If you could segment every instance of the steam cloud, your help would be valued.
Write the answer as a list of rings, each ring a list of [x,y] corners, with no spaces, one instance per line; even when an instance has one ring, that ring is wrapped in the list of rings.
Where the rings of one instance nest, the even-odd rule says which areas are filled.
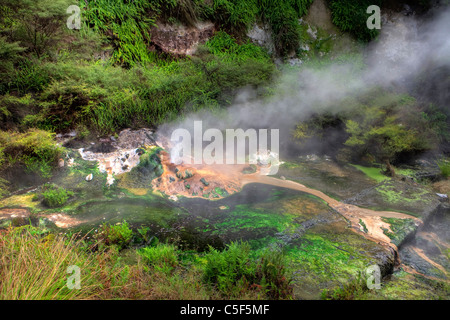
[[[363,94],[375,86],[387,88],[393,87],[407,89],[411,81],[421,74],[430,70],[448,70],[441,76],[446,78],[448,83],[450,63],[450,7],[439,7],[422,18],[397,14],[388,19],[384,17],[380,37],[366,48],[364,56],[365,66],[361,72],[357,63],[335,63],[319,70],[304,67],[297,71],[283,73],[275,90],[276,94],[268,101],[262,101],[256,98],[256,93],[250,89],[245,89],[237,95],[232,106],[227,109],[225,116],[203,111],[188,116],[182,120],[161,126],[158,131],[159,136],[170,137],[172,131],[178,128],[183,128],[192,131],[194,120],[203,120],[203,128],[231,129],[264,128],[280,129],[280,140],[285,140],[296,123],[309,118],[312,114],[327,111],[333,113],[343,111],[337,102],[351,95]],[[438,92],[448,101],[449,87]],[[433,83],[438,84],[441,79],[433,79]],[[282,156],[283,150],[279,150]]]

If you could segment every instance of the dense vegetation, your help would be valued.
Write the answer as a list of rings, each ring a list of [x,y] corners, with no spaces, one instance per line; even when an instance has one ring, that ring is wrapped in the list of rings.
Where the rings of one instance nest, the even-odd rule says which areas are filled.
[[[271,96],[281,73],[274,61],[301,57],[301,46],[308,34],[308,28],[298,22],[307,12],[313,0],[133,0],[82,0],[78,2],[82,18],[80,31],[66,28],[67,8],[73,0],[0,0],[0,198],[14,191],[48,182],[57,171],[58,165],[70,151],[56,143],[54,135],[75,130],[79,141],[83,143],[114,134],[125,128],[155,127],[198,110],[222,111],[229,107],[239,89],[251,87],[262,100]],[[181,250],[176,243],[158,243],[145,227],[135,230],[125,221],[116,225],[102,224],[90,240],[74,235],[64,236],[30,226],[0,230],[0,299],[146,298],[161,299],[221,299],[225,298],[288,299],[293,297],[291,270],[283,252],[275,249],[252,253],[248,243],[229,243],[224,250],[211,248],[205,252]],[[371,165],[382,163],[390,175],[396,175],[394,166],[405,157],[448,145],[448,115],[442,107],[393,90],[374,88],[364,94],[349,96],[343,101],[334,101],[339,112],[318,113],[292,128],[293,138],[299,145],[336,136],[333,155],[337,160]],[[213,21],[216,31],[192,56],[181,56],[152,49],[152,29],[160,23],[191,26],[202,21]],[[366,29],[367,7],[383,1],[328,0],[333,24],[360,42],[375,39],[379,31]],[[44,184],[35,199],[47,209],[59,209],[72,201],[76,192],[72,190],[68,178],[64,185]],[[317,29],[319,36],[311,49],[315,56],[305,66],[319,69],[330,62],[324,50],[332,36]],[[246,33],[256,24],[269,26],[276,52],[271,52],[251,42]],[[155,163],[154,154],[144,152],[140,163],[130,177],[147,176],[153,178],[161,174],[161,166]],[[353,298],[367,291],[359,278],[342,289],[322,294],[325,299]],[[83,290],[68,290],[65,285],[69,262],[83,268]],[[444,159],[438,163],[443,178],[450,176],[450,163]],[[81,167],[69,169],[71,174],[85,177],[88,172]],[[105,179],[96,169],[90,168],[98,179]],[[418,1],[425,7],[427,1]]]
[[[73,235],[63,236],[54,234],[42,229],[28,225],[2,231],[2,242],[0,246],[0,299],[115,299],[220,299],[227,298],[268,299],[290,299],[292,292],[286,261],[282,252],[274,250],[267,250],[259,255],[251,254],[247,243],[232,243],[222,252],[212,249],[208,252],[180,251],[175,244],[160,243],[156,240],[151,244],[139,249],[129,247],[144,242],[146,230],[134,233],[125,222],[118,225],[104,225],[93,241]],[[77,265],[81,270],[81,290],[70,290],[66,285],[70,275],[67,271],[70,265]],[[126,256],[121,253],[124,248],[129,248]]]

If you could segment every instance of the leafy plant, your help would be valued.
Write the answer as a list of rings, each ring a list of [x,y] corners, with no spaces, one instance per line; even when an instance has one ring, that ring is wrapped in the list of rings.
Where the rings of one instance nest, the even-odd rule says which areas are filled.
[[[169,275],[178,265],[178,252],[177,248],[173,245],[167,244],[160,244],[160,243],[155,246],[143,248],[138,250],[137,253],[142,257],[145,264],[151,267],[151,269],[155,271],[164,273]]]
[[[141,0],[130,1],[122,0],[97,0],[88,2],[80,1],[80,5],[84,19],[87,28],[91,28],[96,31],[107,35],[114,48],[110,61],[114,64],[123,65],[127,67],[135,65],[137,63],[146,63],[152,61],[151,56],[147,47],[150,41],[150,28],[155,25],[154,18],[149,15],[149,10],[154,9],[151,1]]]
[[[258,4],[261,20],[267,23],[271,27],[274,43],[278,54],[282,56],[286,56],[296,51],[300,44],[300,26],[298,19],[304,15],[312,2],[311,0],[291,0],[275,2],[268,0],[258,0]]]
[[[63,188],[55,186],[56,185],[45,185],[44,187],[44,191],[42,192],[43,202],[46,206],[53,208],[56,207],[60,207],[64,205],[67,201],[74,193]]]

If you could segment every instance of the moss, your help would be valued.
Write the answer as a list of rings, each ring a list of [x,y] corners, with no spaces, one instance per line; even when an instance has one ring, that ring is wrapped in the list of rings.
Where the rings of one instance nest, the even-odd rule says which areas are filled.
[[[408,202],[410,203],[419,202],[423,201],[423,196],[429,192],[425,189],[408,191],[399,190],[393,185],[388,184],[384,184],[376,187],[377,192],[381,194],[385,201],[392,204]]]
[[[370,178],[374,180],[379,183],[390,179],[390,178],[382,174],[380,168],[372,167],[363,167],[365,166],[351,164],[351,166],[352,166],[363,172],[365,174]]]

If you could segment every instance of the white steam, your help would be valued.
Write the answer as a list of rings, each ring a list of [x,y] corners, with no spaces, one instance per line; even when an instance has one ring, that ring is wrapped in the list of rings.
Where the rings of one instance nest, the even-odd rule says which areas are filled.
[[[202,111],[191,115],[180,121],[161,126],[158,134],[170,137],[172,131],[178,128],[183,128],[192,132],[194,120],[203,120],[203,128],[232,129],[260,128],[290,130],[299,121],[308,119],[312,114],[327,111],[334,113],[342,110],[342,104],[337,103],[350,95],[363,94],[376,85],[388,88],[395,86],[400,87],[428,68],[450,67],[450,8],[447,6],[439,12],[434,12],[431,17],[419,19],[413,16],[395,15],[383,23],[380,36],[368,46],[364,59],[365,65],[362,70],[357,62],[341,63],[337,62],[319,70],[302,67],[296,71],[283,74],[275,89],[276,95],[267,102],[256,99],[254,91],[247,89],[238,94],[232,106],[228,108],[225,115]]]

